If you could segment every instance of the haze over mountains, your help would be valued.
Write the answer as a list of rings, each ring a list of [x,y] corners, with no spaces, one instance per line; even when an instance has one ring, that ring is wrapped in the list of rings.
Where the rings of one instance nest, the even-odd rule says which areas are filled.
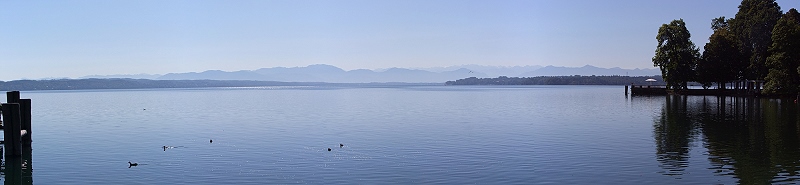
[[[171,73],[163,75],[140,74],[132,75],[97,75],[87,76],[81,78],[124,78],[166,80],[248,80],[294,82],[315,82],[348,83],[395,82],[418,83],[442,83],[448,81],[471,77],[485,78],[502,76],[517,77],[550,76],[569,76],[574,75],[589,76],[593,75],[602,76],[652,76],[661,74],[659,69],[639,69],[601,68],[589,65],[581,67],[529,66],[513,66],[509,67],[493,66],[468,65],[433,68],[417,68],[413,69],[399,68],[393,68],[378,70],[357,69],[347,71],[332,65],[317,64],[304,67],[285,67],[263,68],[255,70],[225,71],[211,70],[200,72],[178,73]]]

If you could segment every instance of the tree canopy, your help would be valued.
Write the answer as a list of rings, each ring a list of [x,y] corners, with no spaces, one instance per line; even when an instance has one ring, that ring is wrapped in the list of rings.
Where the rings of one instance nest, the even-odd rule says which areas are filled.
[[[734,34],[729,29],[727,21],[724,16],[712,20],[712,28],[714,32],[709,38],[709,42],[704,47],[703,54],[697,65],[697,81],[707,87],[713,82],[723,89],[725,88],[725,83],[743,78],[741,73],[745,70],[747,65],[741,53],[741,45]]]
[[[791,9],[778,20],[772,32],[772,44],[769,48],[770,55],[767,59],[767,65],[769,68],[769,72],[766,78],[765,92],[775,94],[789,94],[798,92],[800,81],[800,50],[800,15],[796,9]]]
[[[652,60],[655,66],[660,68],[662,72],[662,76],[667,83],[667,88],[674,89],[687,89],[687,82],[694,80],[696,63],[699,56],[699,52],[696,46],[690,39],[691,36],[685,25],[683,19],[678,20],[674,20],[668,24],[664,24],[660,27],[657,35],[658,45],[655,52],[656,53]]]
[[[796,9],[792,9],[784,14],[775,0],[742,0],[735,18],[728,19],[724,17],[712,18],[711,28],[714,32],[709,38],[709,42],[705,44],[703,54],[698,58],[697,50],[689,39],[689,33],[686,29],[682,20],[675,20],[668,24],[664,24],[660,27],[657,38],[659,43],[653,60],[654,66],[660,67],[665,81],[670,88],[685,88],[684,84],[688,81],[694,81],[702,84],[705,89],[716,83],[719,88],[725,88],[725,83],[747,80],[766,81],[762,94],[775,95],[792,95],[800,93],[800,14]]]
[[[768,49],[772,42],[771,36],[773,28],[782,15],[780,8],[775,0],[743,0],[739,6],[739,10],[734,18],[729,23],[731,30],[735,33],[742,44],[742,52],[749,62],[746,78],[751,79],[762,79],[767,75],[768,69],[766,65],[766,58],[769,56]]]

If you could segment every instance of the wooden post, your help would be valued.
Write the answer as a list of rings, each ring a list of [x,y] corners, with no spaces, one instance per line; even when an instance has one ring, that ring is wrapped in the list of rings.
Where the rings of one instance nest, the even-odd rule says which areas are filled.
[[[3,103],[2,106],[2,111],[4,126],[3,124],[4,134],[5,156],[8,157],[21,157],[21,151],[20,132],[21,119],[20,112],[20,105],[17,103]]]
[[[22,158],[21,158],[10,157],[5,160],[5,165],[4,174],[5,178],[4,180],[4,184],[23,184],[22,169],[22,162],[23,164]]]
[[[31,137],[31,117],[32,119],[31,112],[31,99],[20,99],[19,104],[20,104],[21,124],[20,126],[21,130],[25,130],[26,134],[22,136],[22,141],[24,145],[29,146],[32,140]]]
[[[7,94],[7,103],[19,103],[20,97],[20,92],[18,91],[8,91]]]
[[[32,171],[33,166],[32,161],[32,147],[30,147],[30,142],[28,142],[28,145],[23,147],[22,155],[21,160],[21,179],[22,183],[21,184],[27,185],[31,185],[33,184]],[[24,141],[23,144],[24,145]]]
[[[33,185],[31,161],[30,155],[27,155],[23,157],[10,157],[5,160],[4,178],[5,184]]]
[[[625,85],[625,95],[629,94],[628,93],[628,87],[629,86]]]

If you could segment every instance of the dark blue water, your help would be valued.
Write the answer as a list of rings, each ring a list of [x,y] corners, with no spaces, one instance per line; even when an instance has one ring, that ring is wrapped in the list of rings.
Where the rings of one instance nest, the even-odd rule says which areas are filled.
[[[800,164],[800,141],[796,105],[785,100],[703,97],[627,97],[620,86],[407,86],[378,88],[324,87],[268,87],[256,88],[22,92],[22,97],[33,99],[33,134],[32,159],[27,163],[33,170],[32,175],[21,178],[36,184],[678,184],[789,183],[796,180]],[[129,168],[128,161],[140,164]]]

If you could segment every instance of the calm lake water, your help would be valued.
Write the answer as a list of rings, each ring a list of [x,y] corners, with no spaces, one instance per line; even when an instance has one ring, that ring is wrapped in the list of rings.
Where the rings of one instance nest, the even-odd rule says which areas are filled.
[[[236,88],[21,92],[22,98],[33,98],[33,131],[32,158],[27,163],[33,173],[4,171],[5,184],[114,184],[737,184],[791,183],[800,180],[800,122],[797,105],[788,100],[769,99],[665,96],[625,97],[622,86],[405,86],[401,87],[280,87]],[[140,164],[129,168],[128,161]]]

